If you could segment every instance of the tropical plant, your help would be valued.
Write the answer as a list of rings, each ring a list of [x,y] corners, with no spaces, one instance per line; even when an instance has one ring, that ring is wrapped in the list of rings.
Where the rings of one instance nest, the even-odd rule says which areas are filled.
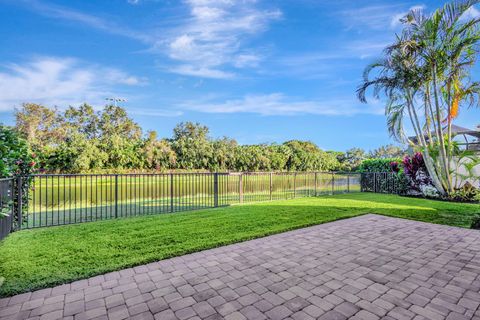
[[[453,162],[454,166],[451,172],[455,189],[459,189],[462,186],[467,182],[476,185],[480,186],[480,177],[477,173],[477,170],[480,166],[480,158],[477,152],[470,150],[458,150],[454,154],[454,160]]]
[[[422,152],[428,172],[436,189],[442,194],[454,192],[451,170],[453,155],[452,133],[451,126],[461,108],[471,106],[477,103],[480,90],[480,84],[470,80],[470,72],[476,61],[480,41],[479,18],[469,18],[466,14],[479,0],[462,0],[447,4],[430,15],[426,15],[421,9],[412,10],[401,20],[404,27],[394,43],[386,48],[384,57],[366,68],[364,74],[364,79],[357,92],[360,100],[366,103],[366,90],[373,86],[373,95],[378,98],[383,93],[387,99],[386,111],[388,128],[391,135],[399,141],[407,143]],[[406,116],[409,120],[415,134],[415,139],[408,138],[404,131]]]

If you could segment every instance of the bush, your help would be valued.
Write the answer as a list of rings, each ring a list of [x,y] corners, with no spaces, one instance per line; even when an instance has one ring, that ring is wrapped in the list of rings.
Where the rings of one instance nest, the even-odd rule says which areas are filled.
[[[449,199],[454,201],[467,202],[478,202],[480,199],[480,190],[474,187],[474,186],[467,182],[461,188],[457,189],[452,193],[449,195]]]
[[[480,216],[477,216],[472,219],[471,228],[472,229],[480,230]]]
[[[422,185],[421,184],[420,189],[423,195],[424,196],[428,198],[438,198],[439,196],[438,190],[434,187],[430,185]]]
[[[33,171],[36,164],[34,160],[35,155],[30,154],[28,146],[25,140],[21,138],[17,132],[13,128],[6,126],[0,124],[0,160],[0,177],[9,177],[15,175],[25,175],[30,173]]]
[[[358,172],[394,172],[393,168],[392,167],[392,163],[398,163],[402,161],[402,159],[394,158],[391,158],[387,159],[370,159],[364,160],[361,164],[358,169]]]

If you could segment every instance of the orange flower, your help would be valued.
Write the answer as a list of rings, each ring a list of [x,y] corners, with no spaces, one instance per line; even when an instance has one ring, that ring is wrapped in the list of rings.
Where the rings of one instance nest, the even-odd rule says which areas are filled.
[[[448,119],[450,120],[454,119],[458,116],[459,110],[459,96],[457,95],[456,94],[453,100],[449,115],[448,114]]]

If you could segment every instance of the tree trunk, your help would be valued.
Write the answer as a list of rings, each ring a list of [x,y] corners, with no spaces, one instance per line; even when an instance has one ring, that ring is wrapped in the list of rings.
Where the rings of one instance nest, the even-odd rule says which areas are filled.
[[[433,163],[433,159],[430,156],[426,142],[419,125],[418,118],[416,117],[416,113],[414,113],[413,106],[410,98],[407,98],[407,107],[412,125],[414,128],[417,138],[418,143],[422,145],[423,149],[422,153],[427,170],[430,176],[435,187],[441,194],[445,194],[445,190],[438,176],[437,172]]]
[[[433,76],[433,87],[435,103],[436,115],[437,124],[438,130],[437,137],[439,141],[440,145],[440,153],[439,151],[441,163],[443,167],[444,172],[443,173],[445,177],[447,190],[448,192],[452,192],[452,190],[449,169],[447,161],[447,157],[444,140],[443,131],[441,125],[441,120],[439,100],[438,96],[437,83],[436,72],[436,68],[434,65]]]

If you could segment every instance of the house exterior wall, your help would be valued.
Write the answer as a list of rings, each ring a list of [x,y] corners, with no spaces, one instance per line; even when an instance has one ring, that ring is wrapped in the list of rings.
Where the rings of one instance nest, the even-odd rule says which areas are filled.
[[[453,180],[454,184],[456,187],[460,187],[464,185],[467,181],[476,187],[480,188],[480,182],[479,184],[480,176],[480,165],[478,165],[473,169],[474,176],[472,179],[468,179],[464,181],[462,178],[457,175],[457,178],[454,173]],[[459,175],[467,175],[467,171],[464,166],[460,164],[457,169],[457,165],[452,165],[451,167],[454,172],[457,170]],[[472,161],[466,159],[461,162]],[[458,161],[454,159],[454,163]]]

